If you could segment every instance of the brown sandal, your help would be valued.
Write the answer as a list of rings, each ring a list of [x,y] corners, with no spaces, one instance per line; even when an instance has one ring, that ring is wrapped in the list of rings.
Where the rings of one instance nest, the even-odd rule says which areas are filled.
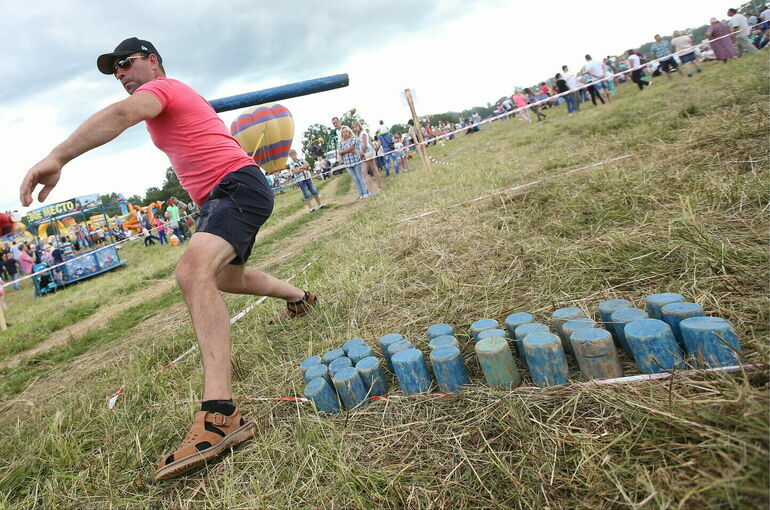
[[[291,303],[287,301],[287,310],[290,318],[298,318],[306,315],[316,302],[316,295],[305,291],[305,297],[300,301]]]
[[[255,432],[255,424],[244,420],[237,409],[232,415],[228,416],[218,413],[200,411],[195,414],[193,426],[178,449],[159,463],[155,476],[155,480],[163,480],[175,477],[199,467],[222,454],[229,448],[241,443],[253,437]]]
[[[285,311],[280,312],[268,321],[268,325],[273,325],[284,319],[293,319],[302,317],[308,314],[310,310],[315,304],[317,300],[317,296],[309,292],[305,291],[305,297],[297,302],[287,302]]]

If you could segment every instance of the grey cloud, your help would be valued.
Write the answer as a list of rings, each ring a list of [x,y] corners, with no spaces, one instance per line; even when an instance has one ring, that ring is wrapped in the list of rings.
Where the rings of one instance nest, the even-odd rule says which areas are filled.
[[[170,76],[183,76],[204,96],[225,78],[238,76],[255,80],[270,76],[282,76],[292,80],[353,70],[339,69],[340,64],[349,54],[377,46],[387,40],[426,31],[478,8],[477,3],[448,0],[441,2],[417,2],[394,0],[384,3],[313,2],[309,1],[277,3],[268,7],[259,2],[240,0],[224,2],[159,2],[155,5],[139,4],[130,8],[121,3],[74,0],[69,2],[12,3],[6,14],[0,36],[2,47],[16,49],[4,55],[4,85],[0,92],[0,106],[5,106],[54,87],[75,76],[91,80],[105,80],[95,67],[96,56],[112,49],[123,38],[135,35],[152,41],[158,47]]]

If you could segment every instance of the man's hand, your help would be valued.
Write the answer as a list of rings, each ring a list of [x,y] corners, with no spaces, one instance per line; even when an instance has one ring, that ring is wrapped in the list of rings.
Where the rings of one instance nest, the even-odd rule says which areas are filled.
[[[20,188],[20,197],[22,205],[26,207],[32,203],[32,194],[39,183],[44,187],[38,195],[38,200],[44,201],[59,181],[62,167],[71,160],[94,148],[102,145],[115,138],[126,129],[142,121],[156,117],[163,110],[160,101],[151,92],[141,91],[126,99],[111,105],[90,117],[66,140],[52,151],[50,155],[29,170]]]
[[[33,202],[32,194],[39,183],[44,186],[38,195],[38,201],[43,202],[57,184],[61,176],[62,164],[59,160],[49,155],[31,168],[26,175],[20,187],[20,199],[23,206],[28,206]]]

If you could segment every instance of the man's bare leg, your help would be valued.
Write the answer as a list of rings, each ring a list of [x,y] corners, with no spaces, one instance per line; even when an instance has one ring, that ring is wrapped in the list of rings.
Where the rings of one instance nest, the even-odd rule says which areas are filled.
[[[290,302],[299,301],[305,297],[304,291],[286,282],[260,271],[254,270],[245,270],[244,266],[227,264],[217,275],[217,286],[220,291],[229,293],[265,296],[283,299]]]
[[[217,276],[235,256],[234,250],[228,242],[218,236],[203,232],[198,232],[193,235],[185,252],[176,267],[176,279],[185,300],[193,325],[201,353],[204,375],[204,389],[203,400],[231,400],[231,372],[229,311],[217,287]]]

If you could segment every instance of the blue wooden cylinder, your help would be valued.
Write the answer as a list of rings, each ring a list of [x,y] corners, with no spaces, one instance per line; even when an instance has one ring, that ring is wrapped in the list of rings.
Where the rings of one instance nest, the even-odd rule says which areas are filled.
[[[349,352],[349,350],[353,347],[362,345],[366,345],[364,339],[360,338],[354,338],[352,339],[347,341],[343,344],[342,348],[345,352],[347,356]]]
[[[508,339],[508,334],[506,330],[495,328],[481,331],[477,336],[478,341],[479,341],[485,338],[498,337],[504,338]]]
[[[564,308],[558,309],[552,313],[552,320],[555,332],[561,340],[562,342],[563,351],[571,354],[572,350],[568,337],[565,338],[562,329],[563,324],[571,320],[584,317],[586,316],[582,309],[575,307],[568,307]]]
[[[702,316],[686,318],[679,323],[681,333],[688,352],[699,364],[709,367],[714,367],[735,365],[744,362],[739,339],[731,323],[723,318]]]
[[[564,323],[561,328],[563,337],[562,340],[564,346],[565,339],[570,348],[570,352],[574,355],[574,347],[571,340],[571,335],[576,331],[580,329],[597,327],[598,325],[594,320],[586,317],[571,320]]]
[[[644,319],[649,317],[646,311],[635,308],[625,308],[620,310],[613,312],[611,316],[611,323],[620,345],[626,353],[629,356],[633,357],[633,354],[629,346],[624,333],[625,325],[634,320]]]
[[[523,324],[530,323],[534,322],[534,318],[531,314],[524,312],[517,313],[513,313],[506,317],[505,321],[505,326],[508,333],[509,338],[515,338],[515,329],[519,326]]]
[[[381,396],[387,393],[388,386],[381,363],[377,358],[372,356],[361,359],[354,367],[357,369],[367,391],[369,397],[376,396]]]
[[[444,323],[436,324],[429,326],[427,330],[428,339],[431,340],[437,337],[446,335],[450,336],[454,336],[454,332],[452,326],[448,324]]]
[[[331,376],[329,372],[328,366],[324,364],[317,364],[312,366],[305,372],[304,379],[308,383],[314,379],[319,378],[323,378],[327,383],[331,385],[332,381]]]
[[[319,356],[313,356],[302,361],[299,366],[301,371],[303,378],[307,369],[314,365],[322,363],[322,358]]]
[[[520,375],[515,365],[512,353],[509,344],[504,338],[498,337],[492,337],[478,341],[475,345],[475,351],[486,380],[490,386],[509,386],[514,387],[520,385],[521,381]]]
[[[524,367],[528,367],[528,362],[526,358],[526,352],[523,347],[523,340],[529,333],[544,332],[550,332],[550,328],[546,324],[534,322],[526,323],[519,326],[515,329],[515,343]]]
[[[407,340],[401,340],[390,345],[385,356],[386,361],[390,369],[393,370],[394,368],[392,362],[392,356],[398,352],[404,350],[413,348],[412,343]]]
[[[684,319],[690,317],[705,316],[705,312],[702,306],[696,303],[686,302],[677,302],[666,304],[661,308],[662,320],[670,326],[676,339],[683,351],[688,351],[687,346],[684,344],[680,329],[680,322]]]
[[[482,331],[489,329],[494,329],[500,327],[497,321],[493,319],[481,319],[472,323],[470,327],[471,335],[474,342],[478,341],[477,335]]]
[[[350,358],[354,365],[358,363],[361,360],[367,357],[373,356],[372,350],[366,345],[359,345],[352,347],[348,353],[348,357]]]
[[[353,363],[351,359],[347,357],[342,357],[336,359],[329,363],[328,368],[330,376],[333,377],[337,372],[343,368],[352,367]]]
[[[682,353],[668,324],[658,319],[637,319],[625,325],[624,332],[628,344],[632,352],[637,365],[642,373],[648,374],[668,372],[677,368],[681,368],[683,364]]]
[[[430,340],[429,346],[431,350],[442,347],[447,347],[451,346],[459,348],[459,343],[457,339],[453,336],[447,335],[442,335],[434,338]]]
[[[401,350],[392,355],[392,361],[395,374],[404,393],[409,394],[413,394],[426,392],[430,389],[431,383],[431,377],[422,352],[418,349],[410,348],[409,349]]]
[[[336,359],[341,357],[345,357],[346,354],[344,350],[340,348],[341,349],[334,349],[325,353],[322,357],[322,361],[327,365]]]
[[[266,89],[230,96],[209,101],[213,109],[218,113],[251,106],[275,102],[285,99],[331,90],[342,87],[346,87],[349,83],[349,78],[347,74],[338,74],[274,87]]]
[[[572,333],[571,340],[581,372],[586,379],[608,379],[622,376],[622,368],[618,359],[615,345],[612,336],[607,330],[599,328],[583,328]]]
[[[615,331],[614,325],[612,323],[611,315],[616,311],[626,308],[633,308],[633,304],[629,301],[625,299],[610,299],[599,304],[598,308],[600,319],[603,324],[603,327],[607,329],[611,334],[616,345],[620,345],[620,342]]]
[[[404,340],[404,338],[402,335],[395,333],[391,333],[383,336],[378,340],[383,356],[387,361],[390,367],[390,363],[388,353],[388,347],[394,343]]]
[[[451,346],[447,347],[442,347],[432,350],[430,354],[431,364],[436,381],[439,388],[442,392],[451,393],[457,393],[461,391],[463,386],[470,384],[470,379],[460,351],[457,347]]]
[[[366,389],[358,371],[352,367],[346,367],[337,372],[333,378],[333,383],[345,408],[352,409],[358,406],[366,405],[367,401],[366,397],[367,393]]]
[[[305,396],[312,401],[318,411],[332,414],[340,411],[339,401],[334,389],[329,385],[325,379],[321,378],[316,378],[307,383],[305,390]]]
[[[524,338],[523,343],[529,365],[530,373],[535,384],[540,387],[567,384],[569,377],[569,371],[561,340],[557,335],[550,333],[530,333]]]
[[[674,293],[661,293],[647,296],[646,301],[646,309],[650,318],[662,320],[661,308],[666,304],[685,301],[685,297],[680,294]]]

